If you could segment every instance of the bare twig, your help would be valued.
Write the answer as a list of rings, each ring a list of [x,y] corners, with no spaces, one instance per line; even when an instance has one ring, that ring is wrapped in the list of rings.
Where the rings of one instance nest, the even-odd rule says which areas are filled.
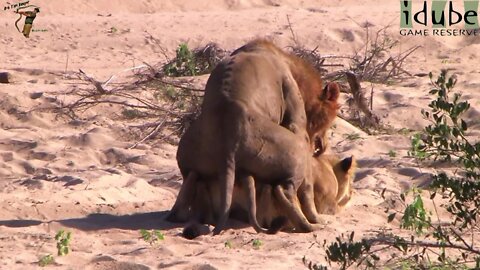
[[[371,88],[370,97],[370,111],[373,111],[373,100],[374,88],[372,84]]]
[[[101,82],[98,81],[89,76],[81,69],[79,69],[80,75],[82,75],[85,79],[93,84],[98,92],[99,93],[103,94],[107,92],[103,87]]]
[[[145,63],[121,71],[111,76],[103,83],[81,69],[76,74],[81,81],[75,85],[66,93],[57,93],[75,98],[69,102],[59,101],[51,107],[38,109],[55,111],[60,115],[65,115],[72,119],[78,119],[80,114],[93,107],[104,104],[115,105],[123,109],[122,114],[125,119],[147,119],[151,118],[164,119],[154,124],[131,126],[143,132],[149,131],[136,143],[129,147],[134,148],[147,140],[151,139],[157,134],[165,129],[169,129],[168,136],[175,134],[180,135],[199,112],[199,101],[203,94],[203,90],[191,87],[186,83],[176,79],[158,78],[157,68]],[[121,73],[143,70],[135,74],[137,79],[132,82],[114,83]],[[169,139],[163,135],[162,139]]]
[[[128,147],[128,149],[132,149],[136,147],[141,143],[142,143],[151,138],[159,132],[164,124],[165,124],[166,120],[165,119],[161,121],[157,124],[157,125],[152,131],[151,133],[150,133],[139,141],[133,144],[132,146]]]
[[[68,68],[69,58],[69,53],[67,50],[66,55],[66,61],[64,73],[64,76],[66,76]]]
[[[182,84],[181,83],[168,81],[162,78],[152,78],[152,80],[158,81],[166,85],[169,85],[174,87],[177,88],[188,91],[195,92],[199,92],[203,93],[204,91],[204,89],[193,88],[191,87],[187,87]]]
[[[138,69],[142,69],[146,67],[148,67],[145,63],[144,65],[136,66],[135,66],[131,68],[125,69],[115,74],[110,76],[110,77],[103,85],[103,87],[105,87],[115,78],[121,73],[129,71],[137,70]]]
[[[470,252],[474,254],[480,255],[480,251],[472,247],[454,243],[442,243],[426,241],[406,241],[401,243],[403,243],[409,246],[419,247],[440,248],[444,248],[461,250]],[[391,237],[382,236],[384,237],[379,236],[379,237],[369,239],[366,241],[372,244],[390,245],[392,246],[397,244],[398,240]]]
[[[347,72],[346,74],[347,80],[350,86],[351,91],[353,96],[353,102],[358,109],[365,114],[367,121],[368,125],[375,126],[379,124],[379,118],[376,116],[369,110],[366,99],[361,89],[361,86],[355,74],[351,72]]]
[[[286,16],[288,24],[289,29],[291,33],[293,42],[294,42],[297,47],[299,46],[299,43],[294,31],[293,30],[292,23],[291,25],[290,19],[288,13]]]

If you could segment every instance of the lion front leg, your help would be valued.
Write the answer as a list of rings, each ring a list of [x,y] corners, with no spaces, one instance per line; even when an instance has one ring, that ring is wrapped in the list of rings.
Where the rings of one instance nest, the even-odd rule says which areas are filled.
[[[309,221],[309,222],[314,223],[323,223],[323,222],[315,205],[314,188],[314,186],[306,181],[304,181],[300,187],[297,193],[297,195],[300,201],[301,208],[304,213]]]
[[[315,200],[314,183],[315,177],[313,174],[313,165],[312,161],[315,162],[315,160],[311,158],[311,153],[305,153],[305,163],[304,174],[305,176],[299,187],[297,191],[297,196],[300,202],[301,209],[307,218],[311,223],[323,223],[322,219],[319,214],[318,210],[315,205]]]
[[[290,222],[294,225],[296,231],[305,233],[310,232],[324,228],[324,226],[319,224],[313,224],[309,222],[300,208],[297,196],[293,184],[287,184],[287,187],[285,188],[280,185],[274,186],[275,197],[278,201],[288,217]]]

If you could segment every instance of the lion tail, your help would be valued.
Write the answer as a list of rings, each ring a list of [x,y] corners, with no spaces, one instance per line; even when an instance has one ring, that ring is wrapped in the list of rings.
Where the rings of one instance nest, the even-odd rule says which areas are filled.
[[[249,175],[245,177],[245,182],[247,183],[244,183],[247,188],[248,200],[248,206],[249,222],[257,232],[262,233],[275,233],[277,232],[272,232],[269,230],[261,227],[258,222],[256,215],[257,206],[256,199],[256,193],[255,182],[253,177]]]

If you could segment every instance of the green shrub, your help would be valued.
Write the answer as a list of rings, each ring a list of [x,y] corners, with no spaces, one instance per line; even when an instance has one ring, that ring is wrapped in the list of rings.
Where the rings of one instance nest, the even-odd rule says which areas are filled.
[[[348,239],[338,238],[336,242],[326,245],[328,263],[337,263],[342,270],[354,265],[363,265],[368,268],[379,266],[373,247],[380,247],[376,250],[396,249],[401,252],[401,256],[392,256],[382,267],[386,269],[480,269],[480,250],[475,242],[475,236],[480,234],[477,218],[480,207],[480,142],[471,142],[467,137],[468,123],[461,117],[470,107],[469,101],[461,101],[461,94],[452,92],[457,80],[454,76],[447,77],[447,71],[443,70],[436,81],[432,81],[433,75],[429,73],[433,88],[430,92],[434,99],[428,104],[429,110],[422,110],[422,115],[431,122],[419,133],[412,137],[412,146],[408,154],[420,160],[430,159],[448,162],[455,167],[455,174],[451,176],[445,172],[433,175],[433,181],[429,189],[431,201],[436,208],[434,199],[438,193],[442,193],[447,202],[441,205],[455,218],[450,222],[432,223],[430,213],[426,211],[420,189],[413,189],[412,202],[407,204],[406,194],[401,194],[400,198],[405,207],[404,213],[394,212],[388,215],[388,222],[394,221],[396,214],[402,214],[400,221],[400,227],[415,232],[407,238],[382,232],[374,237],[370,237],[357,242],[353,241],[353,233]]]
[[[175,60],[171,62],[164,66],[164,71],[167,76],[171,76],[175,77],[182,76],[193,76],[197,75],[196,61],[195,56],[192,52],[188,47],[187,43],[181,43],[176,51],[176,55]]]

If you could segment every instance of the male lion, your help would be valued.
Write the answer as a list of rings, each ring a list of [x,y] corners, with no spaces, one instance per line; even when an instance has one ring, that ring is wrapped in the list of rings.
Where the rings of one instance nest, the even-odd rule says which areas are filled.
[[[322,92],[320,78],[313,68],[300,59],[289,55],[265,40],[256,40],[235,51],[231,56],[221,61],[213,71],[207,83],[201,114],[181,138],[177,153],[177,160],[184,182],[168,218],[172,221],[185,221],[190,217],[196,183],[200,181],[218,181],[221,188],[221,210],[214,234],[220,233],[227,219],[232,200],[235,178],[249,187],[254,194],[253,178],[258,182],[275,185],[290,206],[289,216],[293,222],[303,222],[305,217],[295,204],[296,192],[305,179],[310,177],[310,158],[313,148],[320,148],[319,152],[324,152],[324,143],[322,139],[336,115],[339,90],[335,83],[328,84]],[[311,216],[308,220],[316,220],[316,216]],[[255,194],[250,198],[255,200]],[[251,205],[256,205],[254,200]]]
[[[336,116],[339,107],[337,102],[340,91],[337,83],[330,83],[327,92],[327,87],[322,92],[322,81],[319,73],[313,66],[302,59],[296,56],[286,53],[270,41],[263,39],[257,39],[241,47],[233,52],[232,55],[244,52],[260,52],[264,51],[273,52],[282,57],[287,59],[289,67],[287,72],[291,73],[301,93],[304,103],[305,111],[307,118],[307,130],[312,147],[316,155],[324,153],[327,148],[326,133],[330,127]]]

